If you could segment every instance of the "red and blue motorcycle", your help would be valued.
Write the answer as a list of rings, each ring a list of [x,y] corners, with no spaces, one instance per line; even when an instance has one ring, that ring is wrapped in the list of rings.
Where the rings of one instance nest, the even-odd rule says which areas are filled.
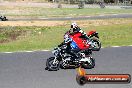
[[[81,33],[70,34],[69,32],[66,32],[64,36],[64,43],[60,46],[56,48],[53,48],[55,49],[51,52],[55,55],[54,56],[47,59],[46,64],[46,70],[52,71],[56,71],[60,69],[59,68],[65,69],[70,68],[77,68],[81,66],[82,67],[86,69],[89,69],[94,68],[95,64],[95,60],[92,56],[91,58],[92,51],[99,51],[101,47],[101,42],[100,44],[98,33],[95,31],[91,31],[86,35],[90,38],[88,39],[87,40],[84,36],[83,37]],[[66,50],[68,46],[67,43],[70,42],[70,46],[72,50],[76,50],[77,51],[76,54],[77,57],[81,59],[77,59],[75,58],[70,54],[68,54]],[[72,59],[74,58],[74,60]]]

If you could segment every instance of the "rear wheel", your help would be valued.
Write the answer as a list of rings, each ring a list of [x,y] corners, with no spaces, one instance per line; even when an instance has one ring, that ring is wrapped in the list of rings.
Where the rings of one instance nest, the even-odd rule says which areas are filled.
[[[55,57],[49,57],[51,58],[47,59],[46,65],[48,70],[51,71],[55,71],[59,70],[60,66],[60,63],[57,59],[55,62]]]
[[[95,47],[92,48],[93,51],[99,51],[101,48],[101,42],[98,40],[93,40]]]
[[[95,58],[94,60],[91,56],[89,59],[90,59],[89,62],[88,62],[83,63],[82,67],[83,65],[83,68],[87,69],[91,69],[95,67]]]

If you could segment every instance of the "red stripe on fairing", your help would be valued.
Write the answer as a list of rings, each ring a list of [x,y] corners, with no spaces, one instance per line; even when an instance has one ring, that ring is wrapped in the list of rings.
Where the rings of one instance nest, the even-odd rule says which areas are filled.
[[[86,40],[84,40],[81,38],[79,37],[83,34],[79,33],[75,33],[77,34],[71,35],[70,36],[74,42],[78,45],[79,49],[88,49],[89,48],[89,44],[86,44]]]

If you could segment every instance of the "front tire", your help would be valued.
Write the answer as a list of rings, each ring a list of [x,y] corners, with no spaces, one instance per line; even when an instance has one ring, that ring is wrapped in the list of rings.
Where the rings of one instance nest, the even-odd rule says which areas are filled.
[[[51,57],[47,59],[46,65],[48,70],[51,71],[55,71],[59,70],[60,66],[60,62],[53,64],[55,57]]]

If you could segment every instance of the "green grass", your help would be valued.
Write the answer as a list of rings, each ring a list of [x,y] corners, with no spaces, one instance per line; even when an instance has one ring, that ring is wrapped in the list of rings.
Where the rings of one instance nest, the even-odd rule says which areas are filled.
[[[123,46],[132,45],[132,34],[131,36],[132,32],[132,24],[125,24],[121,25],[123,24],[120,24],[116,25],[104,26],[100,26],[96,27],[96,28],[100,35],[100,39],[102,43],[103,48],[104,47],[117,46]]]
[[[15,17],[19,16],[30,17],[71,17],[86,16],[96,15],[107,14],[111,14],[126,13],[132,13],[132,9],[110,9],[106,8],[108,9],[92,8],[86,8],[82,9],[74,8],[61,8],[63,9],[56,8],[52,8],[36,7],[21,7],[15,6],[17,7],[1,7],[0,10],[3,10],[4,11],[4,15],[9,16]]]
[[[0,52],[9,51],[15,51],[32,50],[39,50],[48,49],[52,49],[56,46],[63,41],[63,34],[68,30],[69,26],[67,24],[64,28],[64,26],[46,27],[13,27],[14,30],[24,30],[26,31],[25,34],[18,37],[17,38],[16,40],[11,41],[7,43],[1,43],[0,46]],[[89,31],[91,29],[95,29],[99,32],[100,40],[102,44],[103,47],[107,47],[119,45],[119,46],[123,46],[132,45],[132,24],[119,24],[117,25],[98,26],[90,26],[83,28],[81,28],[85,31]],[[7,28],[10,32],[10,27],[2,27],[3,30],[7,30]]]

